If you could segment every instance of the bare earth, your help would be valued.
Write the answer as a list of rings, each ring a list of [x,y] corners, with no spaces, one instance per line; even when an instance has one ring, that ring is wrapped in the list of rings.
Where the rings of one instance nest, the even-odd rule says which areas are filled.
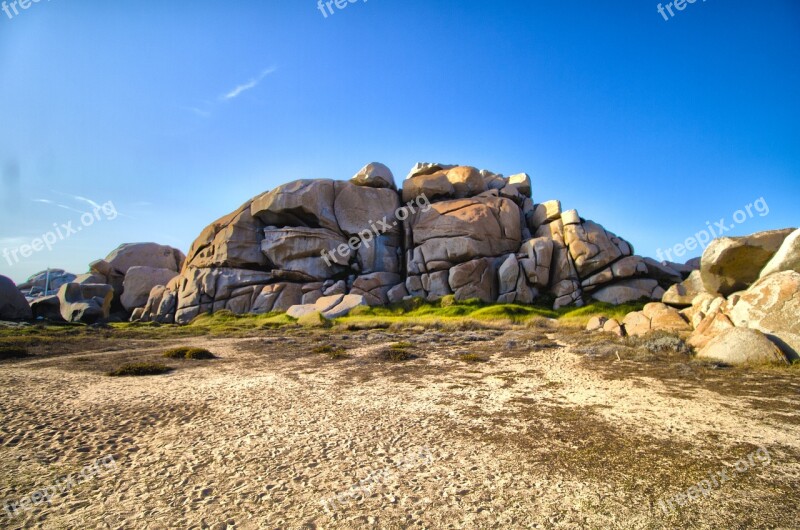
[[[2,512],[0,528],[238,528],[798,528],[800,524],[800,382],[795,371],[718,369],[679,358],[647,357],[622,343],[569,330],[516,328],[450,331],[432,329],[336,331],[292,329],[264,331],[252,337],[125,340],[110,348],[87,343],[86,351],[44,354],[0,363],[0,499],[20,499],[109,454],[116,460],[116,471],[108,471],[13,519]],[[163,376],[111,378],[103,372],[127,361],[164,361],[159,354],[174,344],[207,347],[221,358],[213,361],[167,361],[178,370]],[[668,514],[658,505],[718,471],[727,471],[731,480]],[[393,363],[383,356],[388,344],[410,341],[417,358]],[[346,348],[347,358],[333,359],[311,350],[324,343]],[[769,461],[754,460],[744,473],[733,467],[761,447],[768,451]],[[488,362],[465,362],[459,356],[476,352]],[[380,476],[368,491],[358,486],[360,480]],[[322,501],[340,495],[341,500],[324,507]]]

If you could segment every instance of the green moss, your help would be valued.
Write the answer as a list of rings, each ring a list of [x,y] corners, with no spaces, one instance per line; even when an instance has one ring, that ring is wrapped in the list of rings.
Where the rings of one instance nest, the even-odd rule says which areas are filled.
[[[161,375],[171,372],[174,369],[158,363],[131,363],[122,366],[108,373],[109,376],[116,377],[150,376]]]

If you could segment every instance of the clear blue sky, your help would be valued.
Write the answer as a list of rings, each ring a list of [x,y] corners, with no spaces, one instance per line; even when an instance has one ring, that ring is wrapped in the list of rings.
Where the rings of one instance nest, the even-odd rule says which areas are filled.
[[[10,19],[0,11],[0,249],[18,247],[59,224],[76,223],[88,203],[72,196],[114,205],[121,215],[113,221],[104,220],[12,266],[0,257],[0,273],[18,281],[48,266],[79,272],[123,242],[156,241],[186,250],[202,228],[256,194],[301,177],[347,179],[370,160],[386,163],[400,181],[417,160],[465,164],[509,174],[525,171],[532,175],[536,202],[554,198],[630,240],[639,254],[654,255],[763,196],[771,213],[750,219],[729,234],[800,225],[800,4],[794,0],[698,0],[666,22],[656,10],[657,2],[644,0],[576,1],[372,0],[354,3],[324,19],[314,0],[107,2],[43,0]]]

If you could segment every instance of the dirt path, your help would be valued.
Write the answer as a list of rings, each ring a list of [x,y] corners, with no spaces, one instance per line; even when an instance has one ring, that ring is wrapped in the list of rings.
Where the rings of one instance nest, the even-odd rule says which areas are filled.
[[[36,507],[14,519],[0,515],[0,527],[89,528],[669,528],[676,526],[699,528],[791,527],[799,520],[800,432],[797,384],[770,385],[768,373],[758,389],[739,396],[716,392],[700,374],[680,379],[645,376],[617,377],[633,360],[592,361],[569,345],[529,330],[465,332],[456,337],[435,331],[404,334],[365,330],[340,337],[274,332],[256,339],[191,339],[180,342],[210,348],[222,359],[185,365],[166,377],[112,379],[93,369],[104,352],[0,363],[0,499],[19,499],[104,456],[112,454],[117,467],[71,489],[64,500]],[[680,493],[710,473],[727,469],[760,446],[768,448],[770,463],[760,461],[704,497],[666,515],[657,500]],[[391,342],[403,339],[416,343],[419,358],[401,363],[382,362],[380,352]],[[349,357],[335,361],[309,351],[323,340],[346,346]],[[159,348],[113,352],[114,359],[151,358]],[[488,363],[465,363],[457,357],[466,351],[484,354]],[[776,403],[777,409],[753,406],[753,400]]]

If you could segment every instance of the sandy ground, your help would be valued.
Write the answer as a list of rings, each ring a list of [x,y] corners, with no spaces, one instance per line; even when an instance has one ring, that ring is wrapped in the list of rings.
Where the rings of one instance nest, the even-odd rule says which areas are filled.
[[[454,332],[418,329],[403,331],[369,330],[332,334],[327,331],[275,330],[244,338],[133,341],[114,350],[45,355],[0,363],[0,499],[17,501],[102,458],[113,457],[114,465],[15,517],[0,513],[0,528],[214,528],[800,528],[800,384],[796,372],[717,370],[680,360],[643,360],[623,345],[598,344],[581,333],[519,328]],[[162,349],[175,344],[208,347],[221,358],[213,361],[169,361],[178,370],[156,377],[112,378],[103,374],[109,364],[138,360],[157,360]],[[667,514],[657,501],[677,495],[721,470],[730,478]],[[401,339],[412,343],[415,359],[391,363],[382,356],[388,345]],[[346,348],[348,357],[336,360],[311,351],[325,342]],[[488,362],[464,362],[460,354],[482,354]],[[744,472],[734,467],[744,457]]]

